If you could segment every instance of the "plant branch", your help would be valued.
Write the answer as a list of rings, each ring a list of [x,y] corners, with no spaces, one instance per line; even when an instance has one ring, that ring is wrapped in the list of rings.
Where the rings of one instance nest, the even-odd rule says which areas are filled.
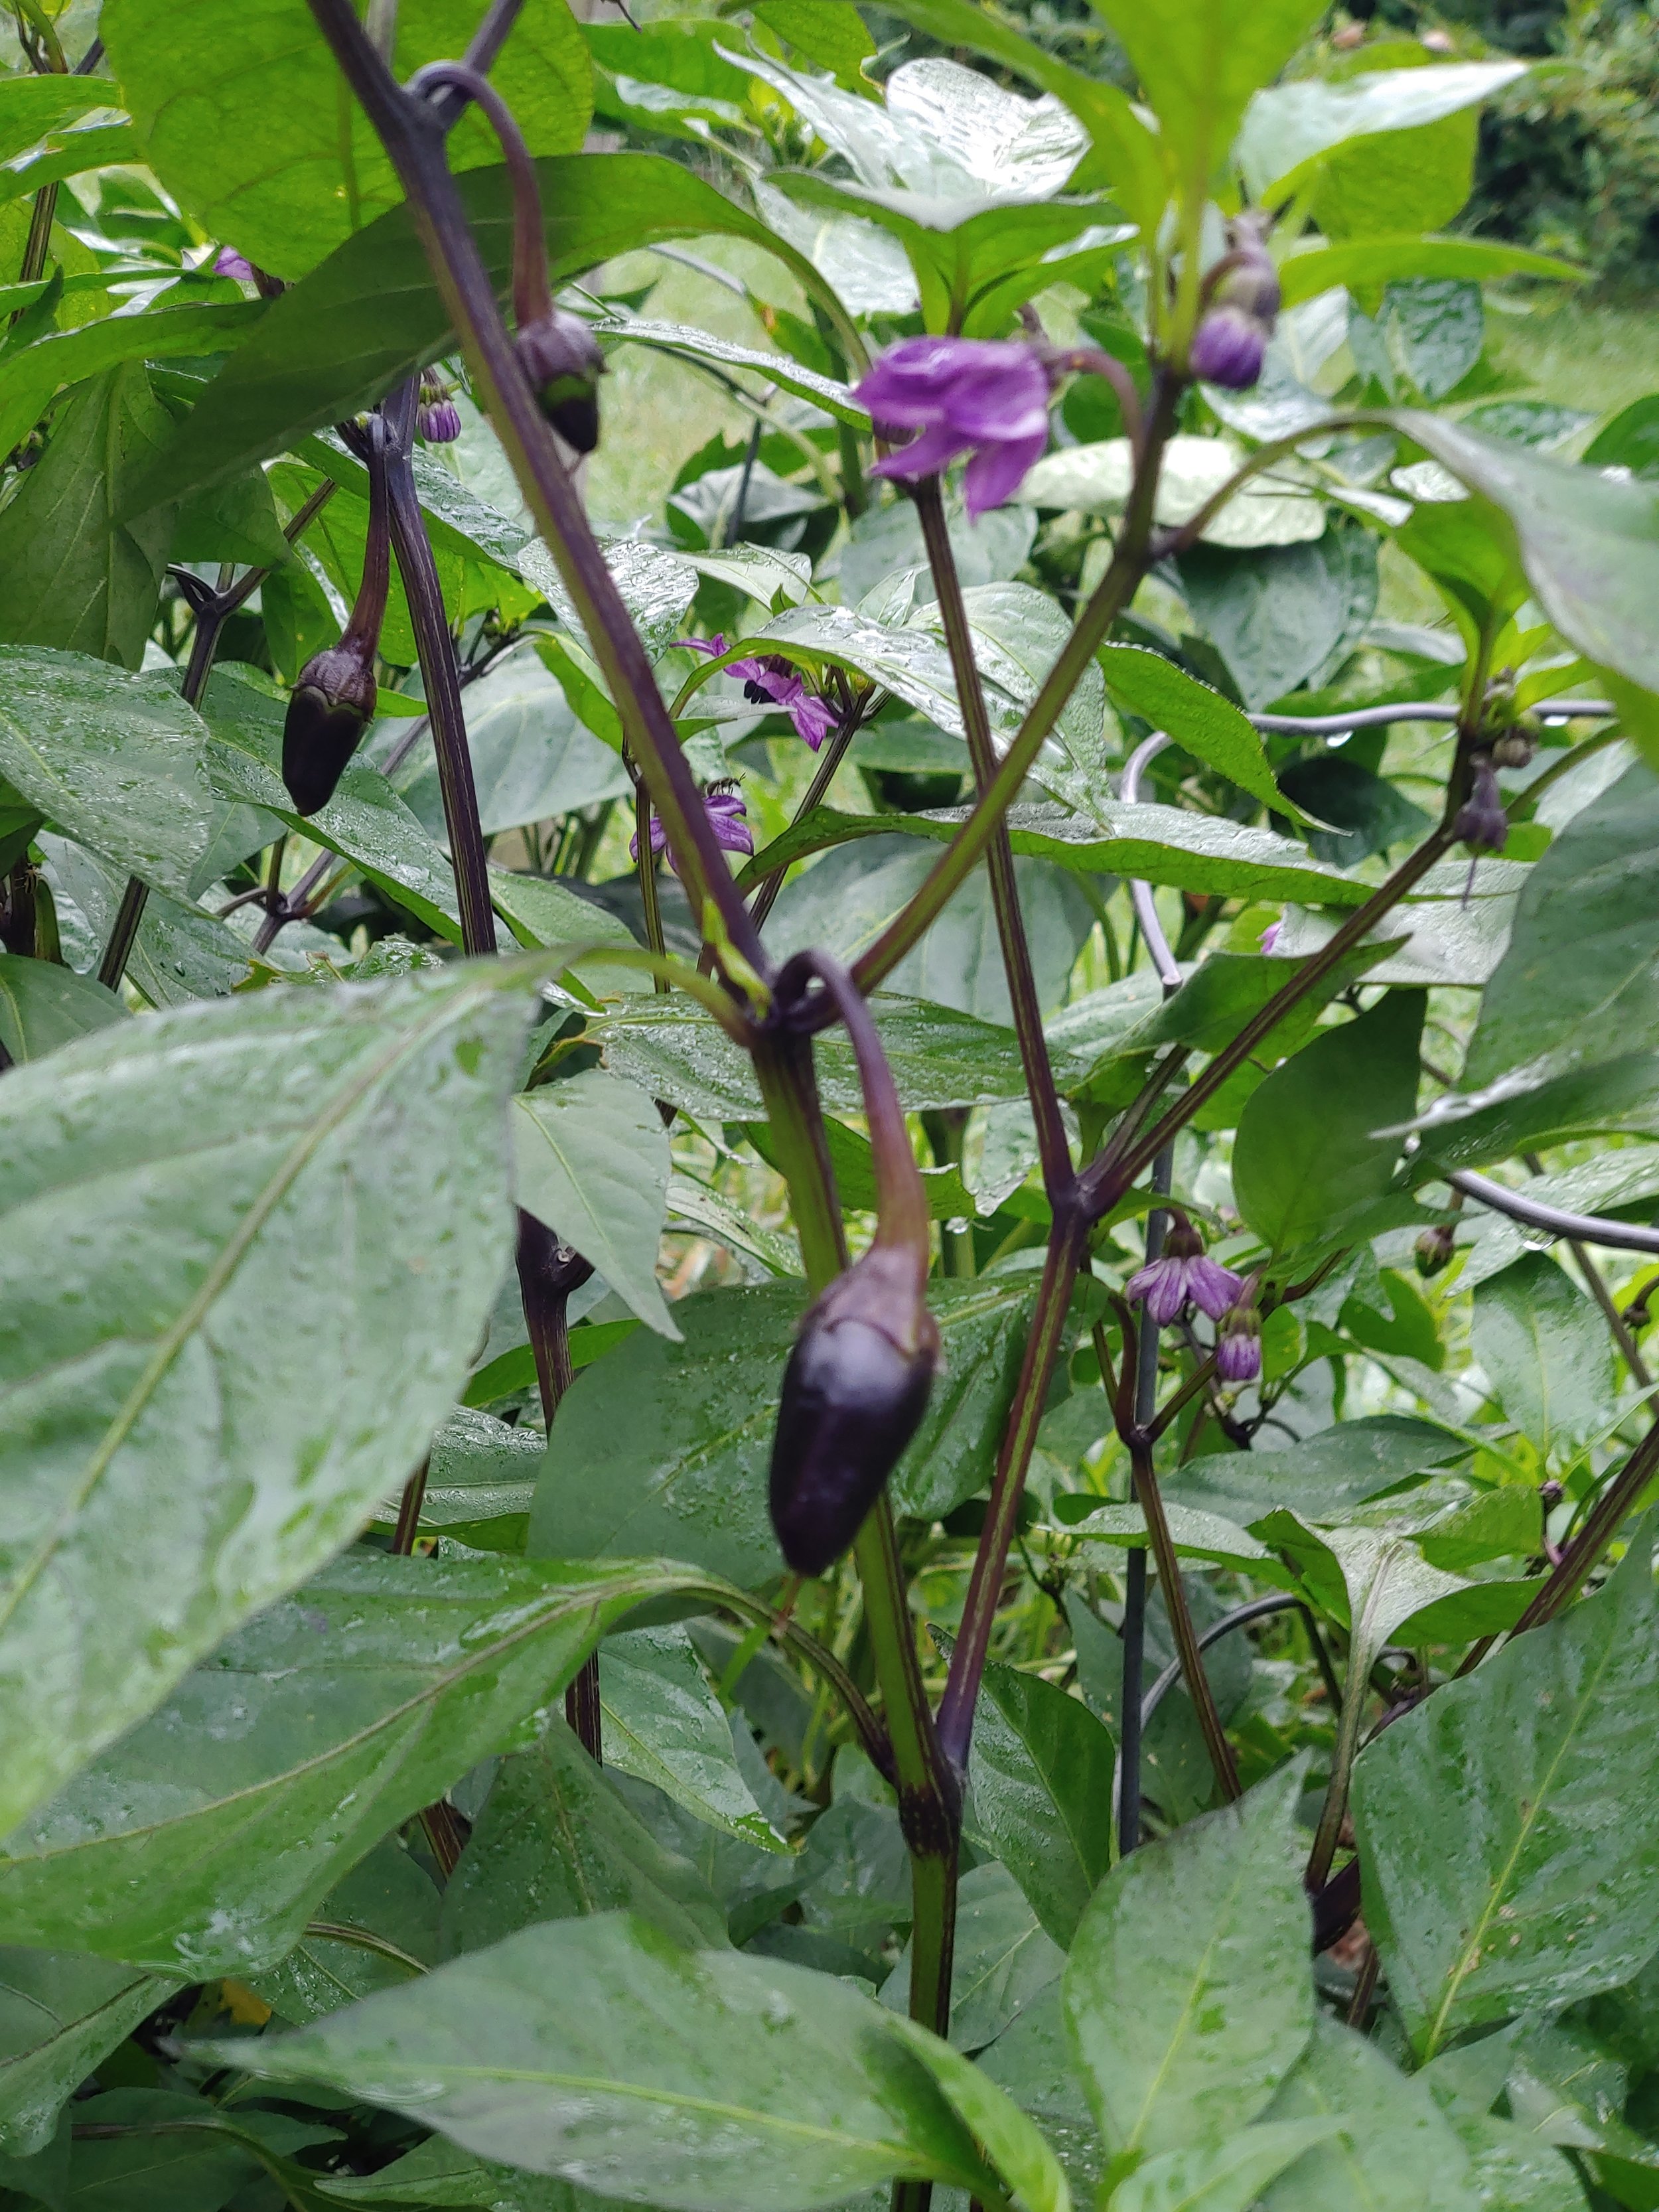
[[[999,819],[991,830],[986,859],[1006,982],[1047,1192],[1051,1203],[1073,1182],[1073,1169],[1048,1051],[1006,820]],[[939,477],[936,474],[915,484],[913,492],[940,611],[977,792],[983,799],[996,775],[996,757],[969,623],[945,517]]]
[[[824,747],[809,788],[793,817],[792,828],[806,817],[823,800],[843,761],[862,720],[878,695],[871,690],[856,695]],[[787,875],[787,865],[766,875],[754,890],[749,908],[757,929],[763,928]]]
[[[410,97],[398,87],[366,38],[349,0],[309,0],[312,13],[377,132],[399,178],[450,319],[460,335],[477,393],[490,418],[580,619],[651,790],[696,915],[713,902],[730,943],[763,975],[765,955],[706,817],[695,778],[674,734],[646,653],[605,562],[571,478],[520,364],[495,301],[493,285],[466,222],[458,189],[444,160],[442,118],[428,103]]]

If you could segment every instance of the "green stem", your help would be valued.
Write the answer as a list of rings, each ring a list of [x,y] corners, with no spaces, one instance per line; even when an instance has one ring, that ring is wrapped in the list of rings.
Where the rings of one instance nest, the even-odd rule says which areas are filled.
[[[1354,1663],[1358,1640],[1351,1641],[1348,1667],[1328,1787],[1304,1880],[1310,1894],[1322,1887],[1329,1874],[1348,1800],[1349,1786],[1369,1686],[1366,1671]]]
[[[1186,1687],[1194,1706],[1218,1788],[1228,1802],[1234,1802],[1242,1795],[1236,1764],[1209,1685],[1148,1443],[1141,1431],[1129,1443],[1135,1493],[1143,1513]]]
[[[936,1167],[961,1170],[969,1114],[966,1109],[949,1109],[922,1113],[921,1119]],[[977,1272],[972,1224],[957,1228],[942,1222],[939,1231],[942,1271],[946,1277],[963,1280],[974,1278]]]

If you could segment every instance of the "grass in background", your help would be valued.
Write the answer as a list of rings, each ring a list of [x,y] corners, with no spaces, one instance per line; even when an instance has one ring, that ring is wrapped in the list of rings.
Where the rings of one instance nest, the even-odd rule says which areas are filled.
[[[1635,295],[1622,299],[1584,297],[1565,292],[1521,309],[1489,307],[1487,323],[1490,347],[1499,368],[1524,381],[1540,397],[1596,414],[1611,414],[1659,387],[1659,296]]]

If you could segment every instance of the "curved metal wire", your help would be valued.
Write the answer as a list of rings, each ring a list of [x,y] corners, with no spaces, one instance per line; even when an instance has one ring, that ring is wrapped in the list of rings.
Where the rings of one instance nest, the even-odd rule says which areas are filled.
[[[1469,1170],[1449,1170],[1442,1178],[1479,1204],[1560,1240],[1659,1255],[1659,1228],[1564,1212]],[[1248,717],[1258,729],[1316,733],[1414,720],[1455,720],[1457,710],[1443,703],[1408,702],[1361,710],[1345,717],[1299,718],[1258,714]],[[1167,992],[1181,981],[1181,970],[1158,916],[1150,884],[1127,878],[1132,903],[1155,969]],[[1153,732],[1130,755],[1120,779],[1120,797],[1128,804],[1139,801],[1141,778],[1153,758],[1175,740],[1165,732]],[[1616,710],[1604,702],[1570,700],[1546,703],[1551,711],[1563,715],[1608,717]]]
[[[1238,1628],[1279,1612],[1294,1609],[1302,1616],[1334,1711],[1341,1703],[1341,1687],[1312,1611],[1302,1599],[1288,1593],[1275,1593],[1251,1601],[1229,1613],[1199,1637],[1199,1649],[1204,1651]],[[1142,1698],[1141,1725],[1144,1732],[1165,1695],[1181,1680],[1181,1664],[1177,1658],[1163,1671]]]
[[[1355,709],[1335,714],[1316,716],[1255,714],[1248,717],[1258,730],[1277,734],[1336,734],[1407,720],[1455,723],[1462,710],[1456,704],[1443,702],[1412,702]],[[1607,702],[1592,700],[1565,699],[1540,701],[1535,710],[1544,720],[1612,717],[1616,710]]]

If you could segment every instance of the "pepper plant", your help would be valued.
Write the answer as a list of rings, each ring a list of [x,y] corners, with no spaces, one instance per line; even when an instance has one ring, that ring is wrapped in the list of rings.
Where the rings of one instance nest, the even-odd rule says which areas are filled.
[[[1659,396],[1600,422],[1495,368],[1485,328],[1577,270],[1457,232],[1480,102],[1523,69],[1326,35],[1316,0],[1096,0],[1122,78],[1084,74],[971,0],[775,0],[579,25],[562,0],[15,0],[15,70],[0,82],[8,325],[0,348],[0,1047],[4,1272],[0,1491],[0,2196],[16,2207],[635,2206],[761,2212],[856,2206],[1547,2212],[1659,2202],[1659,1643],[1644,1509],[1659,1461],[1646,1357],[1658,1138]],[[690,453],[630,530],[589,519],[641,355],[672,364]],[[656,284],[691,274],[702,321],[653,314]]]

